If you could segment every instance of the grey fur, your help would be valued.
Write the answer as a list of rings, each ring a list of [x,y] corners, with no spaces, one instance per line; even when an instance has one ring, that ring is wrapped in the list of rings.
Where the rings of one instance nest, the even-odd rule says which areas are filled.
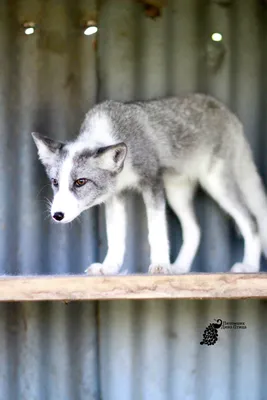
[[[82,143],[82,149],[77,151],[73,158],[68,189],[72,190],[84,209],[119,195],[127,188],[135,189],[143,193],[147,209],[151,208],[164,215],[165,211],[165,203],[164,188],[171,205],[179,218],[183,218],[183,211],[179,204],[179,192],[184,197],[184,211],[190,215],[184,222],[184,231],[190,226],[195,233],[197,249],[200,232],[192,208],[192,198],[196,187],[199,183],[236,221],[246,241],[254,240],[259,229],[263,252],[267,255],[267,202],[263,186],[255,167],[250,149],[243,133],[243,128],[238,118],[221,103],[212,97],[200,94],[192,94],[181,97],[169,98],[143,102],[124,103],[113,101],[106,101],[93,107],[87,114],[81,128],[78,138],[74,141],[58,147],[53,144],[50,154],[53,160],[50,164],[41,159],[45,165],[50,178],[58,176],[61,167],[74,143]],[[107,143],[106,135],[99,133],[99,138],[91,140],[93,126],[103,118],[110,121],[112,143]],[[80,177],[89,177],[95,184],[86,185],[78,190],[73,190],[73,182]],[[127,170],[137,178],[118,185],[122,172]],[[177,181],[177,203],[172,190]],[[38,147],[42,139],[39,135],[35,141]],[[176,271],[183,272],[181,264]],[[124,143],[128,151],[123,152]],[[255,270],[259,267],[254,265],[251,270]],[[155,267],[152,272],[161,271]],[[249,268],[240,269],[250,272]],[[188,271],[188,266],[183,270]]]

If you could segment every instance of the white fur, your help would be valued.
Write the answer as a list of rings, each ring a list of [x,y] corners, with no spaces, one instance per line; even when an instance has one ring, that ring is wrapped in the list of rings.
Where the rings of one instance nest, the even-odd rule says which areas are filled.
[[[122,265],[124,257],[125,249],[126,225],[126,215],[125,204],[123,200],[118,198],[115,196],[106,203],[106,220],[107,230],[108,248],[108,252],[104,261],[104,265],[111,266],[115,265],[119,270]]]
[[[38,156],[41,162],[47,166],[53,166],[57,156],[56,153],[52,152],[44,141],[40,139],[40,135],[34,132],[33,131],[32,136],[33,138],[37,147],[38,152]]]
[[[105,259],[103,264],[97,263],[91,265],[86,271],[91,274],[117,274],[122,266],[125,252],[126,226],[126,215],[125,204],[124,200],[116,197],[114,197],[106,203],[106,223],[107,229],[108,251]]]
[[[112,126],[111,122],[109,118],[103,114],[96,114],[90,118],[86,131],[83,132],[79,138],[79,143],[86,147],[91,149],[95,149],[106,146],[112,145],[116,143],[116,141],[112,132]]]
[[[73,159],[76,154],[87,148],[92,149],[93,150],[102,146],[107,146],[115,143],[111,135],[111,124],[108,118],[96,116],[91,121],[90,128],[90,132],[84,132],[81,136],[79,140],[68,144],[68,154],[61,168],[59,179],[59,190],[54,197],[51,209],[51,215],[53,216],[55,212],[60,212],[64,213],[64,218],[60,223],[68,223],[77,217],[81,212],[78,201],[69,189],[70,174],[73,166]],[[98,199],[97,204],[101,203],[101,199]],[[103,198],[103,202],[107,199]]]
[[[76,201],[75,197],[69,190],[67,191],[60,190],[55,196],[52,203],[51,212],[52,218],[55,213],[60,212],[64,213],[64,217],[62,221],[59,222],[63,223],[68,223],[74,220],[80,213],[77,200]]]
[[[123,170],[122,171],[118,176],[117,182],[117,186],[116,188],[118,192],[119,192],[127,188],[136,188],[138,184],[139,178],[138,176],[132,168],[130,164],[127,159],[126,159]]]
[[[260,263],[261,247],[259,235],[253,228],[250,223],[250,219],[248,215],[248,211],[239,204],[234,197],[232,199],[233,193],[227,190],[222,184],[221,174],[223,170],[223,164],[218,163],[216,168],[211,172],[201,179],[201,183],[208,192],[218,203],[235,221],[244,239],[244,255],[242,263],[243,267],[240,268],[241,263],[233,265],[232,270],[234,272],[244,271],[249,272],[258,272],[260,269]]]
[[[117,142],[112,135],[112,127],[111,122],[108,117],[102,114],[98,114],[90,118],[90,122],[87,126],[87,130],[82,133],[78,141],[69,143],[68,148],[68,155],[61,168],[61,171],[59,179],[59,190],[53,199],[51,211],[52,217],[55,212],[60,212],[64,213],[64,218],[60,223],[68,223],[77,217],[81,211],[79,208],[79,203],[69,189],[69,181],[71,170],[73,166],[73,159],[77,152],[79,152],[87,148],[93,150],[103,146],[108,146],[113,145]],[[128,160],[126,160],[123,170],[119,175],[116,189],[119,192],[127,187],[136,187],[138,183],[138,176],[133,170]],[[106,201],[106,195],[103,199],[99,198],[97,200],[92,206]]]
[[[143,195],[146,206],[148,226],[148,238],[150,246],[150,257],[151,263],[150,268],[150,272],[158,271],[158,267],[161,267],[167,270],[170,263],[169,258],[169,249],[168,234],[166,216],[165,208],[165,204],[161,204],[156,207],[151,206],[151,197],[149,193],[144,192]]]
[[[79,215],[80,211],[78,202],[74,196],[69,189],[70,182],[69,181],[70,177],[70,173],[72,169],[72,165],[73,153],[69,153],[71,154],[67,157],[62,166],[59,178],[59,191],[55,195],[52,203],[51,212],[52,216],[57,212],[61,212],[65,215],[61,223],[67,223],[73,220]]]
[[[39,143],[38,141],[38,155],[40,160],[44,163],[48,165],[49,165],[53,164],[54,160],[54,156],[53,154],[44,143],[40,141]]]
[[[191,180],[186,177],[168,174],[164,176],[164,183],[169,204],[177,216],[181,223],[183,238],[183,243],[177,258],[172,267],[172,272],[177,273],[185,273],[189,272],[193,261],[196,255],[200,241],[200,229],[197,223],[193,207],[193,198],[196,182]]]
[[[164,265],[169,264],[169,245],[168,240],[167,225],[166,221],[165,214],[160,211],[158,211],[151,209],[153,210],[147,210],[148,214],[148,229],[149,233],[148,236],[151,252],[150,256],[151,260],[151,264],[156,265]]]
[[[84,144],[79,142],[71,144],[68,149],[68,154],[62,165],[59,178],[59,189],[54,198],[52,203],[51,212],[52,217],[56,212],[61,212],[65,215],[61,223],[66,223],[70,222],[74,219],[79,215],[81,211],[77,200],[69,188],[70,182],[70,174],[73,167],[73,158],[77,152],[84,149]]]

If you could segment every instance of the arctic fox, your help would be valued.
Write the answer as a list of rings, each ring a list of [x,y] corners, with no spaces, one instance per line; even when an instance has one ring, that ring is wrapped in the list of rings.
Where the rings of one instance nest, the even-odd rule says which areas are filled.
[[[244,239],[244,255],[242,263],[237,263],[231,268],[231,272],[259,272],[261,250],[267,256],[267,201],[262,183],[255,166],[249,146],[244,135],[242,126],[237,117],[220,102],[209,96],[201,94],[190,94],[185,96],[146,101],[124,103],[110,100],[94,106],[87,114],[76,139],[67,143],[58,142],[36,133],[32,133],[41,160],[51,181],[54,197],[51,208],[51,217],[59,223],[69,223],[85,210],[101,203],[105,203],[108,245],[108,251],[103,263],[92,264],[86,271],[92,274],[115,274],[119,272],[123,264],[125,249],[126,215],[124,194],[127,189],[134,189],[142,194],[146,208],[148,225],[148,238],[150,246],[150,273],[169,273],[176,274],[189,272],[199,246],[201,233],[193,207],[193,196],[199,184],[235,221]],[[170,265],[166,215],[166,200],[181,222],[183,237],[183,243],[176,261]]]

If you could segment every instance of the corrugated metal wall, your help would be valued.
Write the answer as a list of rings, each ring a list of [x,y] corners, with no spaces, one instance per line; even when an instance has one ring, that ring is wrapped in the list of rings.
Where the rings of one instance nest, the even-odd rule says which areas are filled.
[[[125,100],[143,99],[192,91],[209,92],[227,103],[242,118],[262,176],[267,180],[266,146],[267,100],[267,10],[264,1],[252,0],[240,1],[170,0],[161,18],[153,20],[145,17],[142,5],[132,0],[104,0],[96,3],[92,0],[0,0],[0,269],[3,274],[47,274],[80,273],[93,261],[103,258],[106,248],[103,210],[92,210],[83,215],[80,221],[63,227],[52,224],[46,214],[45,198],[50,196],[44,171],[38,161],[30,132],[36,130],[60,139],[72,138],[77,132],[83,115],[93,103],[106,98]],[[267,399],[265,372],[267,363],[267,313],[266,302],[249,301],[158,301],[134,302],[130,301],[64,304],[0,304],[0,400],[18,399],[33,400],[146,400]],[[195,271],[227,271],[234,260],[241,257],[242,241],[238,239],[232,225],[213,202],[200,193],[196,203],[203,234],[202,246],[194,266]],[[146,272],[148,263],[148,249],[144,208],[140,198],[132,197],[129,201],[129,221],[128,250],[125,265],[130,272]],[[243,331],[221,331],[217,345],[209,347],[199,345],[203,330],[215,318],[245,322],[248,328]],[[99,32],[96,53],[94,38],[83,36],[81,22],[94,16],[97,10],[99,21]],[[179,225],[170,213],[170,227],[173,257],[179,249],[181,237]],[[36,22],[37,28],[35,35],[26,36],[20,26],[26,20]],[[223,42],[214,48],[209,36],[215,31],[223,34]],[[216,70],[216,55],[221,55],[221,44],[225,50],[222,62]]]

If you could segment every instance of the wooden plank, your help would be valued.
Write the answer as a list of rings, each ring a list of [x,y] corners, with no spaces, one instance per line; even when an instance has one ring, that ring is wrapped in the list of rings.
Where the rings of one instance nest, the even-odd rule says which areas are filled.
[[[267,274],[194,274],[170,276],[158,275],[101,276],[94,277],[78,275],[72,276],[50,276],[4,277],[0,278],[0,301],[56,301],[122,299],[228,299],[251,298],[267,298]]]

